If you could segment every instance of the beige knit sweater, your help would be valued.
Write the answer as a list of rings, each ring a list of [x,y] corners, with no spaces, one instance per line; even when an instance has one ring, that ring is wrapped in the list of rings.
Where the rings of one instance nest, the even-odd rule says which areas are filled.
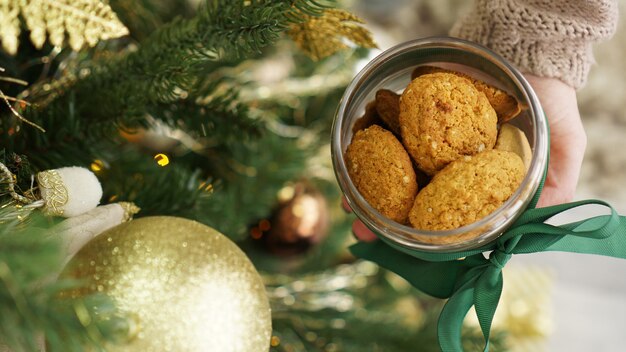
[[[618,13],[616,0],[475,0],[475,7],[467,16],[457,22],[451,31],[450,35],[482,44],[502,55],[514,64],[524,73],[530,73],[540,76],[557,78],[578,89],[584,85],[593,59],[591,47],[592,43],[605,40],[612,36],[616,29]]]

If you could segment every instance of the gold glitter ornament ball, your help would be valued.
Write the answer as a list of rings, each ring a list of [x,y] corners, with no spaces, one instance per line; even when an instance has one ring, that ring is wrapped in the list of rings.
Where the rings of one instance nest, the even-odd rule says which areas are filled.
[[[72,260],[62,276],[87,280],[89,284],[79,291],[68,292],[75,297],[97,292],[104,293],[113,298],[122,314],[128,317],[131,328],[125,342],[107,347],[107,351],[183,351],[256,352],[269,350],[271,334],[271,317],[269,303],[261,277],[244,253],[229,239],[212,228],[191,220],[173,217],[145,217],[127,222],[103,233],[83,247]]]

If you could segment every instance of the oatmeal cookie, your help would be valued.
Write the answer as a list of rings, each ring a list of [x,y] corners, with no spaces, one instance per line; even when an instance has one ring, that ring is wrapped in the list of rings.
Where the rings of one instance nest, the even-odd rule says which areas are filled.
[[[529,167],[532,159],[532,151],[528,140],[522,130],[508,123],[500,126],[497,140],[494,149],[513,152],[520,156],[527,171]]]
[[[449,230],[473,223],[493,212],[505,202],[518,188],[525,175],[525,167],[520,157],[516,154],[508,151],[490,150],[475,155],[461,158],[451,163],[434,177],[428,185],[418,193],[409,215],[409,222],[415,229],[430,230]]]
[[[385,216],[399,223],[405,223],[418,189],[415,172],[412,167],[410,158],[399,140],[390,132],[377,125],[373,125],[367,129],[357,132],[347,149],[345,156],[349,176],[360,193],[371,206]]]
[[[400,99],[400,95],[392,91],[385,89],[381,89],[376,92],[376,109],[380,117],[384,122],[390,131],[394,133],[395,135],[400,136],[399,109]]]
[[[496,141],[497,131],[497,115],[483,93],[478,91],[468,79],[449,73],[434,73],[420,76],[415,79],[407,86],[400,99],[400,120],[402,140],[405,147],[420,169],[432,176],[451,162],[463,156],[473,155],[482,151],[492,149]]]
[[[522,107],[518,101],[514,97],[499,89],[463,73],[448,70],[434,66],[418,66],[412,73],[411,78],[413,79],[425,74],[441,72],[452,73],[470,80],[479,91],[483,92],[497,114],[499,123],[503,123],[510,120],[518,115],[521,111]]]
[[[363,116],[356,120],[352,128],[353,135],[354,133],[355,135],[358,131],[363,130],[375,124],[382,125],[382,121],[380,117],[377,112],[376,103],[375,101],[370,101],[366,106],[365,111]]]

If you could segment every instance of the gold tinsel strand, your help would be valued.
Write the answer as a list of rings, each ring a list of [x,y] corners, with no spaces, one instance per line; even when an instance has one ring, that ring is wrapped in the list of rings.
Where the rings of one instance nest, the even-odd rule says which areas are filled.
[[[319,16],[304,16],[308,17],[306,21],[291,25],[288,34],[300,49],[308,56],[315,60],[320,60],[346,48],[345,40],[349,40],[359,46],[367,48],[376,48],[377,46],[372,37],[371,33],[365,28],[361,26],[364,21],[357,16],[347,11],[340,9],[327,9]]]
[[[4,50],[11,55],[16,54],[19,42],[20,28],[18,15],[21,13],[25,20],[26,26],[30,32],[30,38],[35,47],[41,48],[45,42],[47,33],[51,44],[58,47],[63,46],[67,32],[69,46],[74,50],[80,50],[84,45],[93,46],[99,41],[122,36],[128,34],[128,30],[121,22],[110,6],[99,0],[0,0],[0,28],[0,38]]]
[[[10,102],[11,101],[16,102],[18,106],[25,107],[31,104],[24,100],[17,98],[12,97],[5,95],[1,89],[0,92],[0,99],[3,100],[6,105],[14,116],[21,121],[34,127],[38,129],[43,132],[46,131],[40,126],[23,117]],[[0,81],[17,84],[25,86],[29,84],[27,82],[13,77],[0,76]],[[0,0],[0,23],[2,23],[3,9],[5,9],[7,4],[2,2],[4,0]],[[0,72],[4,72],[6,70],[0,66]],[[1,26],[0,26],[0,37],[2,34]],[[7,22],[7,26],[11,27],[11,24]],[[12,42],[10,40],[9,43],[11,45]],[[1,36],[0,40],[3,40]]]

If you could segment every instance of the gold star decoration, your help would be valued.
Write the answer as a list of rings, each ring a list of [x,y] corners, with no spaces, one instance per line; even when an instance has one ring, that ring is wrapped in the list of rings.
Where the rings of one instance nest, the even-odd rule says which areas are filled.
[[[345,40],[350,41],[359,46],[367,48],[376,48],[377,46],[373,40],[371,33],[365,28],[361,26],[364,22],[361,18],[347,11],[340,9],[328,9],[323,11],[320,16],[308,16],[307,20],[303,22],[291,25],[288,34],[300,49],[308,56],[314,60],[320,60],[348,47]]]
[[[45,42],[47,33],[51,44],[58,47],[63,46],[67,32],[69,46],[74,50],[79,50],[85,45],[94,46],[98,41],[123,36],[129,33],[128,29],[124,26],[110,7],[100,0],[0,0],[0,39],[4,50],[11,55],[16,54],[19,43],[19,36],[21,31],[19,18],[20,12],[24,19],[26,26],[30,32],[30,38],[35,47],[41,48]]]

